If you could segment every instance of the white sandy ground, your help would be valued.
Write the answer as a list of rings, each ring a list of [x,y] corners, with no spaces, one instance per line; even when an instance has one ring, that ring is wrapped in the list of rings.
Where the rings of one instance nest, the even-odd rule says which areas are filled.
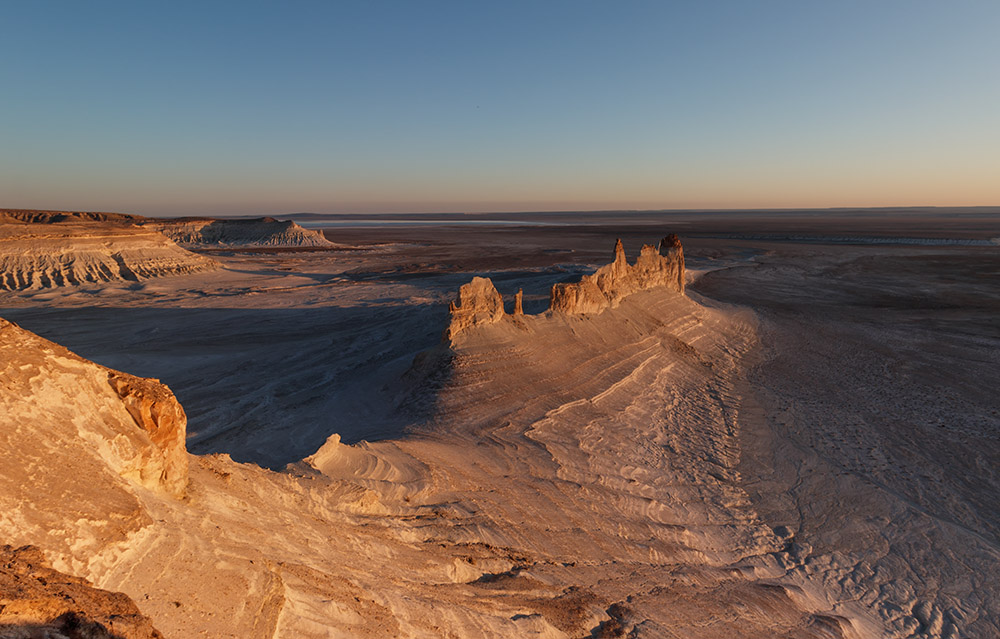
[[[178,380],[217,423],[204,440],[273,465],[312,454],[288,472],[277,473],[217,456],[193,457],[190,493],[182,502],[159,496],[104,471],[83,434],[107,422],[110,400],[97,385],[86,394],[71,373],[24,373],[40,390],[32,404],[0,388],[2,432],[22,439],[5,447],[7,487],[1,491],[5,543],[39,543],[60,568],[130,594],[168,637],[616,636],[616,627],[640,637],[992,637],[998,630],[997,486],[995,377],[996,334],[941,329],[917,313],[904,330],[893,320],[848,322],[834,310],[853,289],[852,259],[886,254],[884,249],[853,249],[810,270],[802,260],[707,274],[700,285],[757,305],[757,312],[664,292],[645,292],[596,318],[527,318],[523,325],[497,325],[463,336],[451,363],[430,356],[402,378],[414,351],[436,342],[442,300],[458,276],[376,285],[346,274],[372,257],[358,253],[313,269],[308,257],[232,258],[229,271],[160,280],[139,286],[10,296],[3,315],[69,338],[129,372]],[[350,446],[316,439],[368,421],[377,430],[411,426],[402,439]],[[973,352],[986,355],[972,377],[951,385],[948,370]],[[958,416],[948,438],[928,434],[929,417]],[[940,374],[904,383],[891,366],[925,367]],[[283,448],[279,442],[297,437],[286,415],[296,415],[307,435]],[[297,372],[286,396],[279,392],[282,374]],[[914,325],[932,348],[913,349]],[[63,430],[53,437],[32,426],[42,422]],[[927,386],[936,384],[948,399],[928,398]],[[82,486],[66,476],[96,477]],[[889,280],[870,286],[893,291]]]

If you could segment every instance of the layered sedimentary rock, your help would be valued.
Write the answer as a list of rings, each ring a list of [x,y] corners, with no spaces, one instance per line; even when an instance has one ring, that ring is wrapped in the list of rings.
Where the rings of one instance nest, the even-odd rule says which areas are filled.
[[[31,546],[15,547],[8,545],[0,547],[0,639],[44,638],[59,639],[159,639],[163,636],[154,628],[150,619],[141,613],[134,602],[124,594],[98,589],[83,579],[67,575],[51,568],[40,550]]]
[[[684,265],[683,250],[677,235],[669,235],[662,240],[658,247],[644,244],[635,265],[628,264],[623,246],[620,240],[616,244],[614,262],[598,269],[594,274],[583,277],[579,283],[557,284],[552,289],[550,307],[552,311],[573,314],[583,314],[598,313],[609,307],[616,307],[624,298],[638,291],[660,287],[666,287],[679,292],[684,292]]]
[[[221,247],[316,248],[328,248],[336,245],[325,238],[321,232],[304,228],[293,221],[281,221],[271,217],[240,219],[194,218],[150,218],[142,216],[118,213],[13,209],[0,209],[0,224],[40,224],[64,227],[68,225],[84,225],[92,228],[130,228],[138,226],[160,232],[178,244],[190,248]]]
[[[250,219],[197,219],[183,218],[175,220],[160,219],[143,222],[144,226],[156,229],[182,246],[191,247],[245,247],[249,246],[274,248],[291,247],[314,248],[328,248],[336,245],[326,239],[321,232],[304,228],[292,221],[281,221],[268,217]]]
[[[0,290],[30,290],[90,283],[121,281],[138,281],[161,276],[188,274],[213,269],[219,265],[213,260],[191,253],[155,231],[136,227],[101,224],[64,224],[0,224]]]
[[[614,261],[575,283],[560,283],[553,286],[550,295],[550,312],[578,315],[599,313],[608,308],[617,307],[626,297],[640,291],[655,288],[666,288],[680,293],[684,292],[684,260],[682,246],[677,236],[672,234],[661,240],[658,247],[644,244],[634,266],[628,263],[621,239],[616,242]],[[474,326],[494,324],[510,317],[523,315],[522,300],[524,291],[519,291],[515,296],[513,316],[505,315],[502,297],[489,278],[475,277],[471,282],[460,287],[458,299],[450,304],[451,321],[444,336],[447,341]]]

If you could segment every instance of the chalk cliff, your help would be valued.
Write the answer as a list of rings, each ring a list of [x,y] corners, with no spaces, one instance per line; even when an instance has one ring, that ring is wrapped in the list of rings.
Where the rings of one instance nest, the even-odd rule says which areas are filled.
[[[24,466],[21,478],[26,484],[21,491],[0,491],[0,502],[16,493],[27,491],[38,467],[31,460],[37,456],[51,455],[51,461],[70,456],[74,462],[66,467],[91,464],[94,475],[85,490],[103,485],[122,487],[121,478],[155,491],[181,497],[187,484],[188,462],[185,446],[186,416],[172,392],[157,380],[138,377],[99,366],[6,320],[0,319],[0,375],[4,388],[0,402],[0,461],[8,470]],[[72,481],[73,477],[63,477],[61,482]],[[46,482],[41,485],[49,489],[54,486]]]
[[[14,223],[0,225],[0,290],[30,290],[91,283],[119,281],[137,281],[163,276],[188,274],[213,269],[219,265],[213,260],[186,251],[167,238],[151,229],[107,224],[87,224],[69,223],[47,224]]]
[[[144,485],[161,488],[165,491],[176,496],[183,496],[188,477],[188,456],[185,443],[187,418],[183,409],[170,389],[156,379],[144,378],[108,369],[109,383],[121,399],[123,404],[137,426],[149,436],[152,446],[141,448],[139,456],[132,465],[131,476]]]
[[[154,228],[179,244],[188,248],[209,247],[258,247],[281,248],[289,247],[308,248],[326,248],[337,246],[325,238],[321,232],[304,228],[293,221],[282,221],[268,217],[250,219],[200,219],[182,218],[174,220],[162,219],[145,221],[141,224],[148,228]]]
[[[188,248],[225,247],[314,248],[328,248],[336,245],[325,238],[322,232],[307,229],[292,221],[283,221],[270,217],[248,218],[155,218],[119,213],[14,209],[0,209],[0,224],[33,225],[53,225],[68,234],[70,227],[85,228],[92,234],[96,228],[106,232],[115,232],[109,229],[134,229],[138,227],[159,232],[178,244]]]
[[[684,292],[684,265],[683,248],[677,236],[672,233],[661,240],[658,246],[644,245],[634,265],[628,263],[621,239],[616,242],[614,261],[598,269],[595,273],[583,277],[580,282],[554,284],[550,294],[550,312],[574,315],[599,313],[608,308],[617,307],[627,296],[643,290],[663,287],[680,293]],[[449,307],[451,319],[444,336],[447,342],[473,326],[499,323],[506,318],[523,316],[522,303],[523,292],[519,290],[515,297],[513,316],[505,315],[502,297],[489,278],[477,277],[460,288],[458,297]]]

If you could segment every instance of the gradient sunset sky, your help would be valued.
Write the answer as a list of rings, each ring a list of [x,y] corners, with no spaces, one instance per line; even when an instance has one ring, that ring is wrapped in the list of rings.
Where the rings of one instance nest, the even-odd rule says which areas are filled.
[[[379,212],[948,205],[1000,205],[1000,2],[906,0],[621,2],[603,1],[458,2],[45,2],[0,2],[0,207],[109,210],[155,215],[314,212]]]

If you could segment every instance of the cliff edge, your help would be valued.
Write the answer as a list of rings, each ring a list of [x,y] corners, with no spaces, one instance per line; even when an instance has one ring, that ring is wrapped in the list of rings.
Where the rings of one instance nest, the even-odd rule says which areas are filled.
[[[34,457],[66,458],[68,468],[84,464],[107,479],[108,484],[127,489],[114,475],[149,489],[178,497],[183,496],[188,478],[188,459],[185,446],[186,414],[170,389],[157,380],[138,377],[97,365],[8,321],[0,319],[0,447],[0,462],[9,470],[23,465],[22,491],[0,491],[0,503],[5,497],[27,491],[36,477]],[[74,491],[95,488],[104,482],[93,476],[87,486],[74,483]],[[62,477],[63,481],[73,482],[73,477]]]
[[[139,281],[156,277],[190,274],[217,268],[219,264],[214,260],[189,252],[154,230],[116,224],[64,222],[60,223],[16,223],[0,224],[0,291],[36,290],[63,286],[120,281]]]

